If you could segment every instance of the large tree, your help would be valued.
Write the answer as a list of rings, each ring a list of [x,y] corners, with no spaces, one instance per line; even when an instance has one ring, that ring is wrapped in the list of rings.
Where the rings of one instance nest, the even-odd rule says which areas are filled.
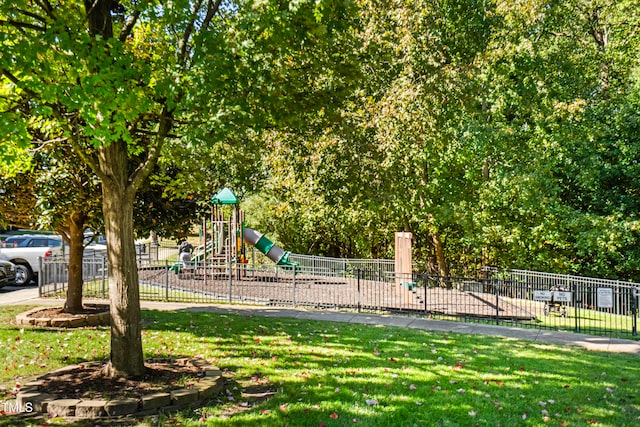
[[[318,76],[339,76],[344,62],[335,64],[335,46],[342,30],[351,28],[346,12],[350,2],[264,2],[209,0],[163,2],[143,1],[85,0],[80,6],[76,1],[18,0],[0,5],[2,54],[0,66],[4,88],[9,88],[2,101],[3,116],[1,135],[13,148],[0,153],[16,158],[16,148],[30,143],[33,130],[54,126],[62,130],[64,140],[101,181],[102,207],[108,249],[111,319],[111,359],[107,370],[110,375],[136,376],[144,373],[138,281],[133,231],[133,208],[138,190],[146,182],[163,152],[186,155],[196,146],[232,138],[248,127],[273,126],[285,121],[301,109],[314,110],[339,78]],[[20,102],[28,98],[28,107]]]
[[[382,2],[362,1],[361,19],[362,65],[367,77],[349,100],[331,131],[319,136],[305,135],[306,145],[288,135],[280,136],[283,142],[295,140],[294,144],[273,144],[281,157],[298,160],[273,167],[279,174],[272,184],[278,200],[290,209],[275,210],[284,217],[279,228],[288,227],[292,247],[308,245],[316,253],[338,256],[389,256],[394,231],[411,231],[414,235],[418,261],[422,267],[430,266],[444,276],[449,274],[446,246],[461,238],[463,227],[471,215],[465,205],[474,203],[481,180],[482,162],[477,162],[479,147],[460,143],[467,131],[462,125],[466,112],[476,108],[473,76],[479,71],[474,61],[484,50],[493,26],[482,1],[447,0],[428,3],[410,0]]]
[[[281,241],[297,251],[306,248],[321,255],[364,256],[385,253],[377,247],[396,229],[414,232],[415,261],[422,267],[434,267],[445,276],[452,264],[492,265],[637,279],[639,230],[637,178],[640,20],[635,1],[485,1],[447,0],[435,1],[361,1],[363,68],[369,72],[333,127],[320,136],[283,134],[271,138],[272,156],[267,158],[276,173],[269,185],[273,197],[265,198],[275,209],[263,222],[279,232]]]
[[[639,16],[632,1],[584,1],[577,0],[565,2],[535,1],[499,4],[494,15],[500,23],[499,30],[492,34],[486,53],[481,59],[483,72],[477,80],[484,89],[479,99],[487,107],[485,116],[470,119],[487,142],[488,179],[477,215],[478,237],[484,241],[489,259],[493,262],[527,268],[629,279],[637,277],[638,220],[634,200],[638,191],[635,154],[638,150],[637,77],[640,34]]]

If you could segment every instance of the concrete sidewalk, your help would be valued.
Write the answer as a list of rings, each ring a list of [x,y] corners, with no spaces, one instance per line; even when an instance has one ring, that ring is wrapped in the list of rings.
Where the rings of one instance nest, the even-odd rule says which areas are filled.
[[[467,323],[400,316],[356,313],[347,312],[310,310],[294,308],[244,305],[174,303],[142,301],[141,305],[143,309],[170,311],[179,310],[233,314],[248,316],[281,317],[360,324],[371,324],[447,332],[478,334],[556,344],[577,346],[593,351],[628,353],[640,355],[640,341],[570,333],[492,325]],[[0,305],[61,305],[64,301],[57,299],[39,298],[37,288],[11,290],[7,292],[4,288],[0,294]],[[105,302],[101,300],[87,300],[86,302]]]

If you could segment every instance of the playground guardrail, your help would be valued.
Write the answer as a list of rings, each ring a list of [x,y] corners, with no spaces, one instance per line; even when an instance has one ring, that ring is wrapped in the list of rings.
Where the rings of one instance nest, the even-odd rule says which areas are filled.
[[[351,310],[362,312],[393,313],[402,315],[584,333],[624,337],[636,337],[640,284],[601,279],[520,270],[486,269],[476,277],[444,277],[428,274],[397,275],[388,262],[365,260],[315,260],[291,255],[298,265],[284,266],[255,262],[240,264],[231,262],[214,264],[194,263],[177,270],[170,268],[176,262],[170,257],[160,260],[139,259],[140,294],[142,299],[175,302],[216,303],[222,302],[284,306],[300,306],[321,309]],[[85,258],[83,263],[84,293],[85,297],[108,298],[107,262],[105,258]],[[40,295],[60,295],[66,291],[66,260],[51,260],[44,263],[39,279]]]

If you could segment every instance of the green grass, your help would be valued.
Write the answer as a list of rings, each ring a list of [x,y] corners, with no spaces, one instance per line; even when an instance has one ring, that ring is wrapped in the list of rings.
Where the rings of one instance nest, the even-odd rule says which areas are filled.
[[[639,337],[635,337],[630,334],[633,327],[633,316],[630,312],[628,315],[619,315],[583,308],[567,307],[567,317],[562,317],[560,313],[556,311],[552,312],[545,316],[543,312],[544,303],[542,303],[515,299],[506,299],[511,303],[536,313],[537,317],[534,325],[538,327],[569,331],[579,330],[583,333],[587,333],[599,335],[610,335],[630,339],[639,339]],[[521,322],[522,326],[526,326],[526,322]]]
[[[348,426],[516,426],[574,426],[579,425],[636,426],[640,421],[640,359],[633,355],[590,352],[577,348],[494,337],[433,332],[399,328],[277,318],[253,317],[211,313],[144,311],[143,339],[146,356],[203,356],[224,369],[227,382],[223,395],[204,406],[168,415],[151,416],[131,423],[149,426]],[[104,359],[108,355],[109,331],[103,328],[87,328],[70,331],[47,330],[15,327],[10,322],[15,315],[27,307],[5,307],[0,315],[0,360],[5,360],[0,379],[7,388],[0,400],[11,400],[11,387],[37,375],[74,362]],[[33,420],[0,416],[0,426],[33,425]],[[273,391],[272,397],[261,402],[247,403],[248,395]]]

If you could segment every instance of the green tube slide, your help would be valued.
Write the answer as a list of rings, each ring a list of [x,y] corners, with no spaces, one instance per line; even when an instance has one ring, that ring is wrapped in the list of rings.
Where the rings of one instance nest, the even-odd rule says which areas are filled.
[[[253,229],[245,227],[244,230],[244,241],[252,245],[271,260],[278,265],[296,265],[296,263],[289,261],[288,258],[290,252],[284,250],[272,242],[265,236],[261,233]]]

